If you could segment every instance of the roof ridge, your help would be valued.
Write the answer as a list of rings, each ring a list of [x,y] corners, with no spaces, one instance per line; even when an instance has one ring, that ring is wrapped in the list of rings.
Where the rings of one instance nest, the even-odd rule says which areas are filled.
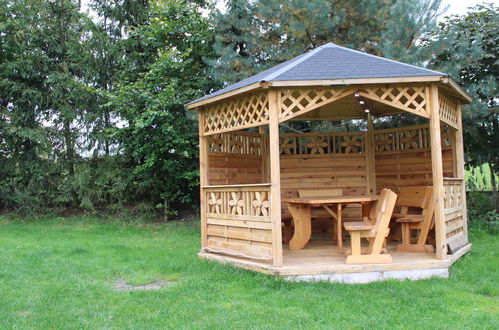
[[[284,67],[276,71],[271,73],[260,80],[262,81],[270,81],[275,78],[283,74],[291,69],[309,58],[318,53],[322,50],[326,48],[332,47],[336,47],[338,46],[332,43],[327,43],[323,45],[314,49],[305,54],[301,54],[301,58],[296,59],[296,61],[293,61]]]
[[[448,76],[447,74],[433,70],[427,68],[414,65],[398,61],[383,57],[356,50],[334,44],[333,44],[335,47],[346,50],[352,52],[376,58],[403,65],[422,70],[426,70],[432,72],[437,73],[440,75],[444,75]]]

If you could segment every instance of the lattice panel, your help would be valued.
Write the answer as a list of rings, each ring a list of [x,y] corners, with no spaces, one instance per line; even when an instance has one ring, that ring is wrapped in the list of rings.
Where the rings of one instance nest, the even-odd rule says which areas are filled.
[[[206,106],[204,109],[205,113],[204,131],[206,135],[255,126],[268,123],[268,91],[263,91],[257,93],[251,94],[244,97],[239,97],[235,99]]]
[[[280,139],[280,155],[302,155],[325,154],[356,154],[365,152],[365,139],[366,133],[361,132],[355,133],[330,133],[292,134],[281,134]]]
[[[380,153],[396,151],[410,151],[427,150],[431,147],[429,125],[421,125],[417,126],[382,130],[374,132],[375,148],[375,152]],[[448,126],[443,126],[441,129],[441,135],[442,147],[446,147],[451,146],[452,140],[450,130]]]
[[[280,121],[284,121],[313,110],[348,95],[353,94],[354,91],[346,88],[336,87],[332,87],[328,88],[306,89],[294,88],[281,90],[280,95],[281,100]]]
[[[455,128],[457,128],[458,115],[457,110],[458,112],[458,107],[457,103],[453,101],[453,99],[442,92],[439,92],[439,101],[440,115],[441,121],[445,122]]]
[[[245,190],[240,188],[236,189],[225,188],[221,189],[211,188],[206,191],[207,209],[207,213],[209,217],[215,217],[220,215],[241,216],[246,216],[268,218],[270,214],[269,190],[260,188],[258,189],[249,189]]]
[[[396,87],[376,86],[378,87],[367,88],[359,91],[359,94],[365,97],[391,106],[397,108],[428,118],[430,117],[430,112],[428,106],[426,88],[425,86],[409,86],[404,87],[402,86]]]
[[[262,139],[259,133],[244,133],[241,132],[237,133],[221,133],[210,135],[207,139],[210,152],[217,153],[224,153],[248,155],[261,155],[262,153],[261,149]]]

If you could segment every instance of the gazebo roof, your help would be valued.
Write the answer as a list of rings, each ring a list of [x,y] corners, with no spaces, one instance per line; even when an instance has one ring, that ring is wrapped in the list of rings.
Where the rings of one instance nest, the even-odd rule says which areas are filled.
[[[468,103],[470,98],[447,74],[365,53],[337,45],[333,43],[327,43],[315,49],[233,84],[188,103],[187,107],[191,109],[197,106],[213,100],[246,92],[250,90],[260,88],[264,84],[272,86],[328,85],[362,83],[388,83],[403,79],[407,82],[438,81],[448,84],[458,95],[460,99]]]

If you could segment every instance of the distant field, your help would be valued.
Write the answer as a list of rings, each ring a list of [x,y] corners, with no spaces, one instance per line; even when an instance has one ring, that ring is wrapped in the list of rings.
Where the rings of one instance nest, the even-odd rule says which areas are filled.
[[[178,328],[186,329],[209,328],[217,329],[284,328],[373,328],[464,329],[468,328],[499,329],[499,265],[497,256],[499,241],[496,236],[479,231],[471,233],[472,251],[453,265],[451,279],[433,279],[414,282],[389,281],[364,285],[348,285],[325,283],[289,283],[272,277],[201,260],[196,257],[199,247],[198,223],[138,224],[134,225],[86,218],[60,219],[32,222],[10,221],[0,218],[0,322],[2,328],[81,329],[139,329]],[[125,282],[134,285],[147,284],[157,279],[172,283],[157,291],[115,291],[115,284]]]

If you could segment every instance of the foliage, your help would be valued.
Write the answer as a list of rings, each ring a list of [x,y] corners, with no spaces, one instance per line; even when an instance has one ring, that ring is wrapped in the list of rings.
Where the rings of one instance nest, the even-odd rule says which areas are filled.
[[[491,4],[483,4],[472,8],[466,15],[448,17],[434,33],[433,39],[427,41],[426,45],[434,54],[431,65],[447,73],[471,95],[473,102],[463,108],[463,115],[464,137],[467,165],[474,166],[489,163],[493,173],[499,174],[499,117],[497,100],[499,81],[499,68],[497,64],[499,51],[499,8]],[[494,180],[493,174],[490,179]]]
[[[117,128],[114,134],[119,140],[123,152],[134,164],[130,177],[136,196],[154,203],[164,203],[165,210],[171,202],[193,203],[197,191],[198,173],[197,126],[194,114],[187,112],[183,105],[210,88],[211,83],[201,77],[205,66],[202,58],[210,56],[210,32],[206,19],[201,16],[199,5],[185,1],[157,2],[152,6],[150,23],[133,30],[133,36],[140,36],[145,48],[154,49],[154,58],[147,67],[147,71],[134,80],[125,78],[123,83],[113,93],[109,104],[126,123],[123,128]]]
[[[435,33],[434,40],[428,41],[427,46],[435,54],[432,60],[432,65],[446,72],[472,96],[473,101],[470,105],[463,107],[464,141],[468,166],[475,166],[487,163],[491,167],[490,176],[493,191],[492,198],[493,204],[498,205],[496,176],[499,175],[499,115],[498,103],[499,71],[497,54],[499,54],[499,8],[491,4],[485,4],[474,7],[467,15],[448,17],[446,21],[441,24]]]
[[[301,54],[328,42],[332,42],[348,47],[400,60],[418,62],[423,55],[418,53],[417,45],[420,39],[430,32],[435,25],[437,16],[442,12],[442,0],[420,0],[416,1],[398,0],[357,1],[297,0],[263,1],[227,0],[225,12],[217,11],[213,17],[213,24],[216,30],[214,48],[218,58],[209,62],[212,67],[212,76],[226,83],[234,82]]]

